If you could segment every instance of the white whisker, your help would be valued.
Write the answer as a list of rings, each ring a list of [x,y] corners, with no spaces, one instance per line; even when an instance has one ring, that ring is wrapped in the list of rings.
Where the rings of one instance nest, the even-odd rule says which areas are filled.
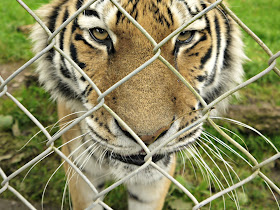
[[[224,189],[223,185],[216,175],[210,168],[206,162],[205,162],[197,148],[195,146],[194,150],[195,148],[196,153],[195,153],[198,158],[199,158],[199,162],[200,160],[202,165],[206,170],[207,174],[208,174],[212,175],[209,177],[212,177],[216,183],[220,190]],[[204,152],[206,152],[207,156],[211,156],[207,153],[207,151],[204,150]],[[197,141],[196,144],[201,147],[201,146]],[[223,199],[225,203],[225,199],[223,195]],[[209,184],[211,187],[210,181],[209,179]],[[202,149],[204,149],[203,147]],[[220,168],[219,169],[220,171]]]
[[[97,142],[95,143],[88,148],[83,152],[88,152],[87,156],[86,157],[82,163],[83,164],[79,165],[79,167],[82,171],[83,170],[90,159],[97,149],[98,150],[100,147],[100,145],[96,145],[97,143]],[[90,150],[89,152],[87,151]]]
[[[71,175],[72,167],[69,167],[66,172],[65,175],[67,176],[66,180],[66,184],[65,185],[63,194],[62,199],[62,208],[63,206],[64,200],[65,198],[66,188],[68,185],[69,181],[70,181],[69,177],[70,173]],[[84,143],[80,145],[67,156],[69,158],[76,152],[84,145],[93,140],[91,139],[86,140],[88,141],[82,142]],[[65,163],[65,159],[60,166],[60,167]],[[64,145],[68,143],[69,143],[69,141],[64,144]],[[77,138],[78,137],[74,138],[77,139]],[[70,140],[73,141],[73,140],[74,139]],[[72,162],[75,163],[75,162],[76,161]],[[76,173],[75,171],[74,175]],[[85,133],[84,135],[86,135]],[[62,144],[61,146],[63,146]]]
[[[102,154],[101,154],[99,159],[96,161],[99,162],[100,170],[102,167],[102,163],[108,150],[109,149],[105,149]]]
[[[266,142],[270,144],[277,153],[279,152],[278,150],[273,143],[260,132],[256,129],[250,126],[239,121],[234,120],[229,118],[217,117],[211,117],[211,119],[218,119],[228,121],[235,124],[246,128],[253,131],[263,138]]]
[[[52,151],[46,155],[39,160],[31,166],[31,167],[26,173],[22,181],[23,182],[26,178],[27,176],[34,167],[40,162],[51,154],[55,152],[53,151]]]
[[[216,150],[218,154],[216,155],[215,155],[216,153],[215,151],[202,141],[205,146],[212,152],[212,154],[220,160],[222,161],[228,171],[228,168],[230,168],[230,169],[236,176],[239,181],[240,181],[240,179],[238,175],[234,170],[232,166],[222,157],[222,153],[223,154],[231,160],[232,160],[226,153],[219,148],[206,136],[206,138],[200,137],[201,140],[202,138],[205,142],[205,140],[213,146]],[[242,189],[244,193],[244,189],[242,185]],[[233,181],[232,183],[234,184]]]
[[[88,151],[89,150],[93,147],[94,147],[96,143],[92,145],[91,145],[88,147],[81,153],[74,159],[76,160],[73,160],[73,163],[78,166],[81,171],[81,166],[79,166],[79,160],[82,159],[83,156],[86,155],[86,154]],[[72,178],[76,173],[76,171],[71,167],[69,167],[66,173],[67,177],[67,183],[69,183]],[[89,141],[91,141],[91,139],[78,146],[80,147],[84,145]],[[70,178],[69,180],[69,175],[72,174]],[[72,170],[74,170],[73,174],[72,171]]]
[[[182,152],[181,150],[179,154],[181,155],[183,163],[183,169],[182,173],[184,173],[185,169],[185,163],[186,165],[185,160],[185,159]]]
[[[217,158],[222,161],[225,166],[229,176],[232,184],[234,185],[234,181],[233,180],[230,172],[228,168],[230,168],[230,170],[234,172],[234,173],[240,181],[239,177],[238,176],[233,169],[232,166],[231,166],[227,163],[217,149],[218,154],[215,155],[214,156],[218,155],[217,156]],[[230,187],[231,186],[226,177],[218,165],[208,152],[197,142],[197,143],[202,149],[214,164],[219,171],[222,176],[224,179],[228,187]],[[238,197],[235,189],[234,192],[232,191],[231,190],[232,198],[235,202],[238,209],[239,206]],[[200,140],[206,148],[207,147],[211,152],[213,155],[213,152],[216,153],[215,151],[202,141],[199,138],[199,142]],[[231,198],[230,194],[229,197]]]
[[[19,152],[27,146],[32,140],[33,139],[39,134],[42,133],[42,130],[39,131],[30,138],[19,150],[16,150]],[[59,127],[60,126],[55,126],[58,122],[52,125],[50,125],[44,128],[47,129],[51,127],[50,132],[55,128]],[[41,142],[43,143],[47,141],[48,140]],[[65,122],[63,125],[66,124]]]
[[[212,138],[212,136],[208,135],[206,135],[203,131],[202,135],[204,136],[200,136],[199,139],[205,142],[207,142],[212,145],[215,149],[219,151],[219,153],[221,153],[231,160],[231,161],[235,162],[234,160],[221,149],[218,147],[212,142],[210,138]],[[220,156],[221,155],[216,155],[215,151],[214,154],[219,160]]]
[[[75,120],[75,119],[72,120],[68,122],[62,123],[64,124],[57,125],[58,123],[67,117],[68,117],[74,114],[80,113],[84,113],[86,111],[82,111],[78,112],[75,112],[70,114],[66,116],[65,116],[52,125],[50,125],[44,128],[46,129],[50,128],[50,132],[49,130],[50,133],[54,128],[61,127],[59,130],[60,131],[69,124]],[[39,131],[30,138],[18,151],[20,151],[29,144],[31,140],[35,138],[36,136],[42,132],[42,130]],[[45,141],[41,142],[43,143],[49,141],[47,140]]]
[[[74,138],[66,142],[58,147],[57,148],[59,149],[64,146],[78,139],[79,138],[84,137],[90,133],[88,132],[86,133],[85,133]],[[85,142],[88,142],[93,139],[90,139]]]
[[[52,151],[46,155],[39,160],[31,166],[31,167],[26,173],[22,181],[23,182],[34,167],[44,159],[50,155],[54,153],[54,151]],[[56,147],[59,149],[63,146],[70,142],[75,140],[80,137],[87,135],[89,133],[85,133],[87,134],[84,134],[75,138],[70,141],[66,142],[67,143],[60,145],[62,146]],[[58,166],[58,168],[54,171],[56,172],[62,165],[65,161],[63,161],[63,163]],[[47,185],[48,183],[51,180],[48,180]],[[42,198],[42,204],[43,202],[43,198],[44,196]],[[53,175],[52,173],[51,177],[51,179]],[[44,195],[44,191],[43,194]]]
[[[184,153],[187,157],[192,167],[194,174],[194,175],[197,180],[197,176],[194,165],[193,164],[191,158],[193,157],[189,157],[188,150],[189,152],[189,148],[187,147],[185,147]]]
[[[247,151],[249,152],[249,150],[244,140],[238,135],[232,131],[222,126],[218,125],[217,126],[223,130],[224,130],[230,133],[236,137],[241,141],[243,142],[244,146],[245,146]]]
[[[275,194],[268,183],[266,182],[268,181],[263,180],[269,189],[272,195],[275,200],[278,207],[279,210],[280,208],[280,206],[277,198]]]
[[[189,150],[188,151],[191,155],[193,157],[194,161],[200,170],[204,180],[205,180],[207,176],[206,175],[204,172],[203,168],[201,167],[203,166],[199,160],[196,156],[197,153],[196,152],[193,146],[189,146]],[[183,152],[187,155],[185,151]]]
[[[204,135],[208,136],[224,147],[234,154],[236,155],[249,165],[252,167],[251,163],[250,163],[243,157],[233,149],[221,140],[211,134],[207,132],[203,132]]]

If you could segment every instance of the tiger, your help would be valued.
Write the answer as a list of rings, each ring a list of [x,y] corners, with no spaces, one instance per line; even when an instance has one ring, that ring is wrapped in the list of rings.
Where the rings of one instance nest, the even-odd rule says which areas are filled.
[[[79,14],[54,37],[55,45],[74,61],[85,74],[80,73],[65,56],[53,48],[42,55],[37,62],[37,70],[39,81],[57,103],[59,119],[63,122],[69,122],[95,107],[100,102],[99,94],[85,77],[86,75],[97,87],[103,93],[154,56],[154,44],[109,0],[97,0]],[[224,93],[242,82],[245,56],[241,32],[238,26],[222,7],[218,6],[193,22],[160,47],[160,55],[177,70],[202,98],[208,104]],[[147,147],[151,152],[177,132],[190,125],[202,117],[202,104],[188,87],[159,59],[156,59],[143,69],[105,96],[104,103],[126,123]],[[71,159],[96,188],[100,193],[108,180],[119,180],[141,167],[145,162],[146,153],[141,145],[122,123],[102,106],[61,136],[64,142],[62,152]],[[208,0],[117,0],[118,4],[158,43],[215,1]],[[128,196],[128,208],[135,210],[162,209],[171,181],[150,164],[125,182]],[[202,122],[191,130],[184,132],[161,148],[152,157],[152,161],[170,176],[174,175],[176,163],[176,153],[191,146],[201,134],[203,127]],[[58,27],[89,1],[87,0],[55,0],[36,11],[51,33],[55,31]],[[64,167],[69,178],[68,183],[73,209],[85,209],[93,204],[96,193],[65,162]],[[34,27],[31,36],[34,46],[34,52],[39,53],[49,45],[49,34],[37,23]],[[214,115],[225,112],[228,103],[228,98],[215,105]],[[93,209],[104,209],[99,203]],[[61,127],[66,126],[61,122]]]

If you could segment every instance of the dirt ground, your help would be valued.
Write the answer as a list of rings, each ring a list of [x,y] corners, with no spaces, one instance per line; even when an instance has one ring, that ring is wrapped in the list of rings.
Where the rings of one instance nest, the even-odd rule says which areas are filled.
[[[3,210],[29,210],[29,208],[24,204],[20,201],[18,201],[10,200],[0,199],[0,209]],[[44,204],[44,210],[49,210],[60,209],[60,207],[58,206],[45,206]],[[34,207],[37,209],[41,209],[41,205],[38,203],[39,204],[34,204]]]
[[[32,76],[33,74],[33,67],[32,65],[28,67],[19,74],[9,83],[8,84],[8,92],[10,93],[14,91],[14,90],[18,88],[23,84],[24,84],[26,78]],[[16,62],[14,63],[0,64],[0,76],[5,80],[24,64],[24,62]]]

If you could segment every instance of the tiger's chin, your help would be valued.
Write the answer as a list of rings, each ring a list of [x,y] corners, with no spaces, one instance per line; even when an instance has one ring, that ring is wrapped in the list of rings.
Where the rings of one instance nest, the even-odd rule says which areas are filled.
[[[96,138],[93,138],[93,142],[99,144],[100,146],[98,153],[102,156],[103,162],[99,165],[104,166],[115,169],[110,172],[116,180],[122,179],[123,177],[127,176],[137,170],[146,163],[145,158],[147,154],[141,146],[133,139],[128,139],[127,135],[123,135],[122,138],[126,143],[120,141],[121,145],[117,145],[115,141],[109,141],[105,142],[96,140]],[[188,149],[189,146],[195,143],[196,139],[200,136],[202,128],[201,126],[187,132],[172,140],[164,146],[157,151],[152,157],[152,162],[154,163],[168,173],[168,172],[172,166],[176,161],[176,153],[182,150]],[[148,166],[144,168],[127,181],[128,184],[150,184],[163,178],[163,175],[156,169],[152,165],[148,165]],[[174,131],[170,133],[168,132],[146,147],[151,151],[151,152],[156,149],[163,143],[169,139],[174,133]],[[97,136],[91,133],[92,138]]]
[[[151,184],[165,177],[160,173],[153,166],[149,165],[141,170],[139,171],[140,167],[146,163],[144,159],[146,155],[133,155],[125,156],[114,153],[110,154],[109,165],[115,169],[111,172],[115,179],[119,180],[131,174],[137,170],[137,173],[130,178],[130,179],[126,181],[126,184]],[[164,155],[159,155],[157,154],[152,157],[152,161],[166,172],[168,173],[172,164],[176,162],[175,153],[169,153]]]
[[[138,166],[142,166],[146,162],[145,160],[146,154],[145,154],[141,152],[140,154],[128,155],[122,155],[115,153],[111,153],[107,152],[107,156],[112,159],[117,160],[126,164],[130,164]],[[152,160],[155,164],[156,163],[159,161],[160,161],[168,156],[173,153],[168,153],[170,154],[157,154],[153,156],[152,155]]]

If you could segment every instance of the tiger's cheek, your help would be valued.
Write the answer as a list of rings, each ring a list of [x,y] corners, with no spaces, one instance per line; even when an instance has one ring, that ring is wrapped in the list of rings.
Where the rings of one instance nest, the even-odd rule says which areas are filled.
[[[201,32],[200,37],[201,40],[192,46],[188,48],[187,46],[182,48],[179,52],[177,56],[177,66],[178,70],[182,75],[192,86],[199,93],[201,92],[208,75],[208,70],[207,65],[209,61],[211,62],[212,43],[210,35],[206,32]]]
[[[75,34],[73,34],[73,38],[72,40],[73,44],[77,50],[77,57],[80,63],[84,64],[82,69],[87,75],[95,84],[100,90],[102,92],[106,91],[111,85],[109,80],[108,79],[108,54],[104,51],[94,47],[88,44],[83,40],[80,40],[76,38],[81,35],[82,31],[80,30],[76,30],[79,31]],[[83,77],[79,78],[79,82],[83,82],[83,83],[87,84],[87,91],[86,95],[88,102],[89,100],[92,105],[97,104],[97,100],[98,96],[97,92],[90,87],[88,83]]]

